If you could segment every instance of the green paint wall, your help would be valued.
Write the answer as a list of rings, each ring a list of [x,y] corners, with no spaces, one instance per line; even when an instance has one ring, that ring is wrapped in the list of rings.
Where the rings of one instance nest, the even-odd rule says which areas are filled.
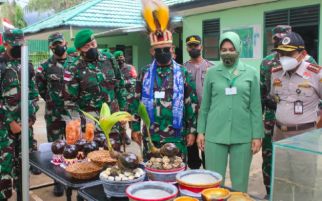
[[[109,36],[97,38],[97,40],[98,44],[102,45],[106,45],[109,47],[114,47],[118,45],[132,46],[133,50],[133,65],[134,65],[139,69],[145,66],[150,63],[151,63],[150,48],[150,44],[147,33],[141,32],[137,32],[135,33],[131,33],[123,35],[115,36]],[[177,33],[173,35],[174,45],[178,46],[179,37]]]
[[[264,46],[263,42],[264,32],[263,34],[264,26],[264,12],[274,11],[280,9],[300,7],[309,5],[320,4],[320,12],[319,41],[319,60],[322,64],[322,28],[321,24],[322,20],[322,4],[321,0],[280,0],[280,1],[262,4],[255,5],[244,7],[234,8],[220,11],[216,11],[208,13],[203,14],[184,17],[183,22],[183,38],[185,38],[189,35],[196,34],[202,36],[202,20],[220,18],[220,27],[221,31],[226,28],[230,28],[243,26],[254,25],[260,25],[262,31],[260,40],[262,48],[260,55],[263,55]],[[259,67],[261,59],[244,59],[244,62],[254,66]],[[186,51],[183,51],[184,60],[188,60],[189,56]],[[213,62],[217,63],[220,61],[215,61]],[[184,47],[185,50],[185,44]]]

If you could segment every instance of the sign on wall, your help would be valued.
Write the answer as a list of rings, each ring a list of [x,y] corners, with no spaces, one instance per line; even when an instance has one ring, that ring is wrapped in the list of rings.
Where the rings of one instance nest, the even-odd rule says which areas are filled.
[[[240,58],[251,59],[261,59],[262,45],[261,40],[262,42],[261,30],[261,26],[259,25],[249,25],[251,26],[246,26],[229,28],[225,28],[223,29],[223,33],[230,31],[236,32],[240,37],[242,42],[242,49],[241,53]]]

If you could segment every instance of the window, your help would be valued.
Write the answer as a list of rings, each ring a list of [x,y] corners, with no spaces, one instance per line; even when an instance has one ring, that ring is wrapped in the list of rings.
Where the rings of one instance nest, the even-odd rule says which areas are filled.
[[[309,6],[297,8],[293,8],[274,11],[265,13],[265,34],[264,43],[266,48],[264,50],[264,55],[268,55],[273,47],[272,40],[272,28],[278,25],[288,25],[292,26],[292,31],[299,33],[305,41],[306,48],[309,54],[317,60],[318,50],[319,29],[320,9],[320,5],[312,5],[314,6]]]
[[[212,60],[218,60],[220,59],[219,54],[219,48],[220,28],[220,19],[211,19],[213,20],[209,20],[203,21],[203,56],[205,59]]]

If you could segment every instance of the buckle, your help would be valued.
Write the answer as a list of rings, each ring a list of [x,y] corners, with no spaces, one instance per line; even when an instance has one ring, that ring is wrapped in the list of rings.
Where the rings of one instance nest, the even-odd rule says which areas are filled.
[[[287,126],[283,125],[281,125],[281,131],[285,132],[289,130],[288,129]]]

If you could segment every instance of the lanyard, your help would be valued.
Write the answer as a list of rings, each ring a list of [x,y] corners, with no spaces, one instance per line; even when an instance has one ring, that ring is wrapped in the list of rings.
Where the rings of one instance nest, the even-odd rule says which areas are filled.
[[[164,79],[161,84],[162,76],[160,76],[157,74],[156,73],[156,78],[157,88],[160,90],[165,90],[165,86],[168,80],[168,75],[164,77]]]
[[[229,80],[227,80],[229,87],[230,88],[232,88],[235,84],[236,81],[238,77],[234,77],[233,79]]]

